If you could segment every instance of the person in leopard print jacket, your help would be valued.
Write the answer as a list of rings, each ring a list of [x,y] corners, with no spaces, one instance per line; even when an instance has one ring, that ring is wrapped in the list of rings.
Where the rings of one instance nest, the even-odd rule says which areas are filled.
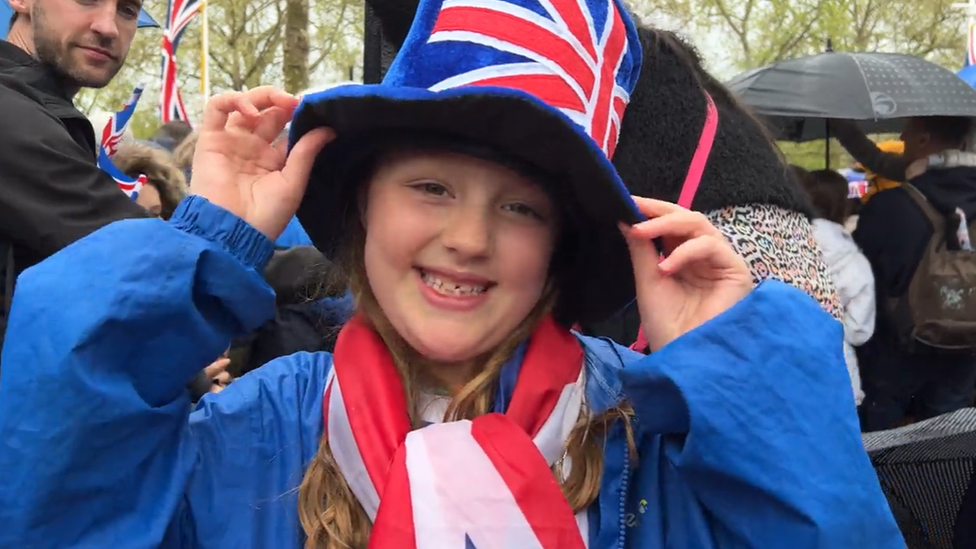
[[[757,283],[767,279],[778,279],[805,291],[819,302],[823,309],[839,320],[843,317],[842,306],[812,231],[813,209],[792,168],[788,166],[766,129],[727,89],[704,69],[695,48],[671,32],[639,26],[638,30],[644,51],[643,69],[628,107],[628,119],[623,126],[613,163],[627,186],[635,194],[681,203],[696,153],[700,148],[709,106],[700,90],[704,90],[714,106],[714,139],[692,201],[684,206],[703,213],[720,229],[747,262]],[[642,350],[637,311],[628,310],[600,324],[582,327],[588,334],[603,335]]]

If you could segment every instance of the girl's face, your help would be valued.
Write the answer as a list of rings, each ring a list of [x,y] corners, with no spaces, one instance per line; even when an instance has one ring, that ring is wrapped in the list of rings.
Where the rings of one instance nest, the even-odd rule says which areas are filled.
[[[528,178],[493,162],[453,153],[410,152],[392,156],[382,163],[369,184],[365,217],[366,232],[365,265],[370,287],[387,319],[406,342],[426,358],[439,363],[455,363],[469,360],[499,345],[533,309],[544,291],[556,236],[556,210],[548,195]]]

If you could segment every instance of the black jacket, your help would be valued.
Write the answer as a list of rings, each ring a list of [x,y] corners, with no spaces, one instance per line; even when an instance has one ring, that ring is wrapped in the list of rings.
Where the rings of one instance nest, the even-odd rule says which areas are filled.
[[[79,239],[116,220],[146,216],[145,211],[122,192],[115,181],[96,165],[97,144],[91,123],[74,105],[57,78],[24,51],[10,43],[0,39],[0,348],[2,344],[14,280],[19,273]]]
[[[0,242],[14,246],[15,270],[17,274],[79,239],[116,220],[146,216],[145,211],[119,190],[116,181],[96,166],[97,144],[91,123],[75,106],[55,77],[23,50],[0,39],[0,180]]]

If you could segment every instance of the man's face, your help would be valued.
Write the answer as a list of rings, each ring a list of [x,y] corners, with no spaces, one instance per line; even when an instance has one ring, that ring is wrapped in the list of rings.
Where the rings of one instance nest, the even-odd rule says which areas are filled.
[[[141,0],[34,0],[30,5],[31,26],[36,57],[59,74],[69,86],[95,88],[101,88],[108,84],[117,73],[124,62],[137,28],[137,22],[141,7]]]

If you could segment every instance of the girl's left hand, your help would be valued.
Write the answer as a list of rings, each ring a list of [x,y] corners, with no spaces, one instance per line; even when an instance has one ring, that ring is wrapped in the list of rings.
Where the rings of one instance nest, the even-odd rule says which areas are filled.
[[[672,203],[634,196],[634,200],[649,220],[630,227],[621,228],[628,243],[634,268],[637,300],[643,327],[651,351],[656,351],[675,339],[699,326],[733,306],[754,288],[753,278],[745,262],[733,249],[725,237],[700,213],[687,210]],[[653,242],[658,237],[665,248],[661,252],[666,258],[661,259]]]
[[[269,87],[261,87],[245,92],[228,92],[214,96],[207,101],[193,160],[190,192],[199,195],[239,217],[273,241],[279,237],[299,207],[316,157],[323,147],[336,136],[330,129],[318,128],[303,136],[286,156],[286,141],[278,139],[300,102],[296,97]]]

